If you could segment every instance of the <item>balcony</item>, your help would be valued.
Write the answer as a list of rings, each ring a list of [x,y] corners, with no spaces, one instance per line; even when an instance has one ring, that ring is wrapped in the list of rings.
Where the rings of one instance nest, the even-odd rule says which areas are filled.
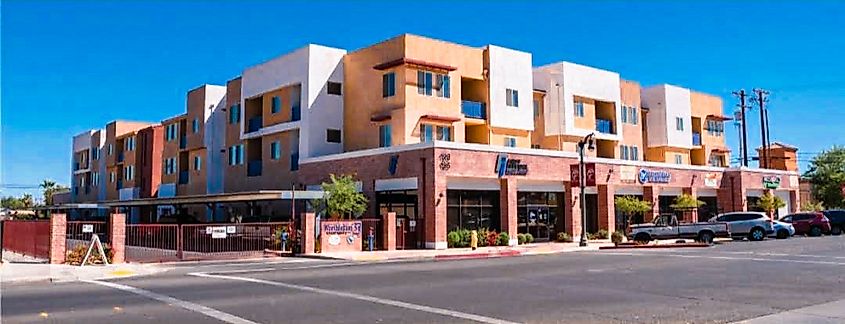
[[[251,118],[250,118],[248,122],[246,133],[254,132],[260,130],[262,127],[263,122],[263,118],[260,116],[255,116]]]
[[[187,146],[187,140],[186,136],[182,135],[184,136],[180,136],[179,143],[179,148],[181,149],[185,149]]]
[[[486,119],[486,108],[484,103],[466,100],[461,101],[461,110],[464,115],[469,118]]]
[[[188,170],[184,170],[179,172],[178,184],[187,184],[189,180],[189,174]]]
[[[596,131],[597,131],[601,133],[611,134],[615,134],[613,128],[613,124],[611,120],[601,119],[596,119]]]
[[[692,145],[695,146],[701,146],[701,133],[697,132],[693,132],[692,135]]]
[[[248,162],[247,169],[247,176],[250,177],[261,176],[262,172],[262,161],[260,160],[253,160]]]

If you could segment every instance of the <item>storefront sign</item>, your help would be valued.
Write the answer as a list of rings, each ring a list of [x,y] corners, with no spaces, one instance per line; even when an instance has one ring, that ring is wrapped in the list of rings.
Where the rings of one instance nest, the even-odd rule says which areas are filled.
[[[388,171],[390,175],[394,175],[396,172],[398,164],[398,160],[399,156],[397,155],[392,155],[390,158],[388,169]]]
[[[359,221],[328,221],[322,222],[323,228],[323,233],[328,234],[346,234],[348,233],[357,235],[361,234],[362,223]]]
[[[500,154],[497,159],[495,171],[498,175],[500,177],[507,175],[527,175],[528,171],[528,166],[525,164],[521,164],[521,160],[515,159],[509,159],[506,154]]]
[[[704,184],[706,187],[717,188],[719,187],[718,176],[718,174],[714,173],[708,173],[704,175]]]
[[[638,177],[640,183],[667,183],[671,182],[671,175],[669,172],[657,170],[640,169]]]
[[[596,167],[595,163],[584,163],[585,173],[585,187],[589,187],[596,186]],[[572,184],[572,186],[580,186],[579,164],[572,164],[570,167],[570,181]]]
[[[637,171],[636,167],[632,166],[620,166],[620,182],[625,183],[636,183],[637,181]]]
[[[780,186],[781,178],[778,176],[765,176],[762,181],[763,187],[767,189],[776,189]]]
[[[362,247],[362,225],[361,221],[323,221],[320,225],[321,233],[320,231],[321,248],[323,252],[342,252],[361,251]]]

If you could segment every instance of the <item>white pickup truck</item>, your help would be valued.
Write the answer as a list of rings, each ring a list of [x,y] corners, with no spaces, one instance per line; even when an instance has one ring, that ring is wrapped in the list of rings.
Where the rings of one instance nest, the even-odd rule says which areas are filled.
[[[661,215],[651,223],[631,225],[628,231],[628,238],[637,242],[644,243],[657,239],[679,239],[683,238],[690,239],[705,243],[712,243],[714,238],[718,237],[722,237],[726,238],[730,237],[730,229],[728,224],[723,222],[678,223],[677,218],[673,215]]]

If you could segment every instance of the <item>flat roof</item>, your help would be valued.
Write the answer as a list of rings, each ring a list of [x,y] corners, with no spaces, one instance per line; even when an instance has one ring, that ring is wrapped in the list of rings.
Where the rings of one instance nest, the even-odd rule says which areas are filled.
[[[201,204],[214,203],[239,202],[275,200],[305,199],[309,200],[323,198],[325,192],[317,190],[262,190],[260,191],[214,194],[196,195],[181,196],[161,198],[147,198],[127,200],[109,201],[101,202],[100,205],[106,207],[123,207],[146,206],[169,205]]]

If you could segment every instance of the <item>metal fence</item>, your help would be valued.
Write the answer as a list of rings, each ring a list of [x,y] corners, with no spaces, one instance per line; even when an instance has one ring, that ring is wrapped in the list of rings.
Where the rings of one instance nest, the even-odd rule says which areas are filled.
[[[180,243],[178,240],[179,234],[179,225],[173,224],[127,224],[126,227],[125,257],[128,262],[151,262],[174,261],[179,260],[178,247]]]
[[[377,218],[363,218],[359,220],[362,222],[362,251],[368,251],[368,238],[370,229],[374,230],[373,231],[374,237],[374,250],[385,250],[384,241],[384,232],[382,227],[384,222]]]
[[[109,228],[107,222],[103,221],[67,221],[66,240],[66,245],[67,251],[71,251],[81,245],[87,247],[95,233],[99,238],[100,242],[104,243],[108,243],[109,237]]]
[[[37,221],[11,220],[9,221],[4,221],[3,227],[2,239],[3,249],[36,258],[49,259],[50,255],[50,221]]]

